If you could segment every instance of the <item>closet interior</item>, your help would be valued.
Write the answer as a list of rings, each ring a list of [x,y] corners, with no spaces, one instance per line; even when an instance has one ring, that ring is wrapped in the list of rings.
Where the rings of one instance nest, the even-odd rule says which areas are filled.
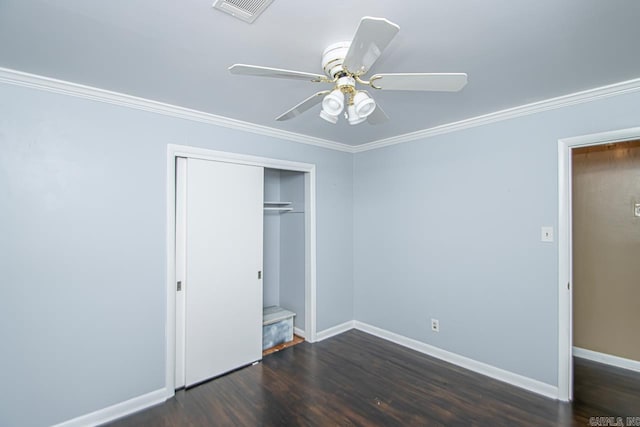
[[[302,332],[305,328],[305,191],[305,173],[284,170],[264,168],[263,273],[263,351],[268,354],[270,349],[290,343],[294,340],[294,331]]]

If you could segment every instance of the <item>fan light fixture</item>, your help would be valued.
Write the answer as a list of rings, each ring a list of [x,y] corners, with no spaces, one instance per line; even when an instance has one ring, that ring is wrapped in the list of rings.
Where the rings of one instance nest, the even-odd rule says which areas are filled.
[[[467,84],[467,75],[463,73],[394,73],[374,74],[366,81],[365,76],[399,31],[399,26],[383,18],[365,16],[361,20],[352,39],[332,44],[325,49],[322,56],[322,74],[245,64],[235,64],[228,68],[232,74],[301,80],[324,84],[331,84],[331,89],[315,93],[277,117],[277,121],[289,120],[322,103],[321,118],[333,124],[337,123],[339,116],[342,112],[349,124],[354,125],[366,121],[373,125],[384,123],[390,118],[371,97],[367,91],[356,89],[356,85],[367,86],[375,90],[458,92]],[[239,0],[219,0],[229,2]]]
[[[337,123],[338,119],[338,115],[332,115],[328,113],[327,113],[323,108],[320,113],[320,117],[330,123],[335,124]]]
[[[361,116],[357,113],[355,105],[354,106],[353,104],[348,106],[347,115],[348,113],[348,121],[350,125],[354,125],[359,124],[365,121],[366,120],[366,116]]]
[[[332,124],[336,124],[340,114],[344,109],[345,91],[348,98],[348,105],[345,117],[351,125],[359,124],[365,121],[369,115],[371,115],[376,108],[376,103],[365,91],[355,91],[353,86],[344,86],[341,88],[336,88],[324,97],[320,114],[320,117]]]
[[[349,76],[345,76],[338,79],[336,85],[333,90],[324,96],[322,100],[322,108],[320,113],[320,117],[333,124],[337,124],[338,116],[344,111],[346,99],[348,105],[345,117],[351,125],[355,125],[364,122],[367,118],[376,109],[376,104],[366,91],[359,91],[355,89],[355,79]]]
[[[375,102],[367,93],[362,91],[358,91],[355,95],[353,101],[355,106],[355,110],[358,116],[365,118],[369,116],[375,110],[376,106]]]
[[[328,114],[334,116],[338,116],[342,111],[344,107],[344,95],[340,89],[336,88],[324,97],[322,104],[322,109]]]
[[[332,124],[336,124],[338,120],[338,115],[343,111],[344,107],[344,94],[340,90],[336,88],[324,97],[322,101],[322,108],[320,113],[320,117]]]

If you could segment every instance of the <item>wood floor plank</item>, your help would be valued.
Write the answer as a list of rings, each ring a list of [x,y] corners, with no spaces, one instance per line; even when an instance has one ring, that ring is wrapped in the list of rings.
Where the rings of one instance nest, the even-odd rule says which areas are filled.
[[[276,346],[263,350],[262,355],[264,357],[268,355],[281,350],[301,343],[304,342],[304,338],[300,337],[301,336],[294,335],[294,337],[292,341],[290,341],[276,345]]]
[[[640,416],[640,376],[592,362],[576,359],[575,401],[571,404],[558,402],[391,343],[359,331],[353,330],[313,345],[305,342],[269,355],[259,364],[245,368],[186,391],[178,391],[175,397],[163,404],[111,423],[112,427],[149,426],[419,426],[425,425],[442,426],[472,425],[479,426],[521,425],[552,426],[587,425],[591,416]]]

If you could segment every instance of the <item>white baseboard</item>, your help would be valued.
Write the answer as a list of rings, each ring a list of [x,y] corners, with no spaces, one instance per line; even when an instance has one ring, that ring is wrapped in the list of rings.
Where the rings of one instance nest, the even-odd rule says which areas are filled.
[[[545,383],[468,358],[439,348],[386,330],[358,321],[354,321],[354,327],[359,330],[428,355],[462,367],[478,373],[553,399],[558,399],[558,387]]]
[[[640,361],[633,360],[620,357],[604,353],[602,353],[574,346],[573,349],[573,356],[621,368],[638,372],[640,372]]]
[[[354,321],[348,321],[343,323],[321,331],[316,334],[316,342],[318,342],[340,334],[354,328]]]
[[[553,399],[558,399],[558,388],[554,386],[480,362],[383,329],[358,321],[348,321],[316,333],[316,343],[340,334],[352,329],[356,329],[397,344],[462,367],[481,374]],[[164,402],[172,394],[163,388],[99,410],[58,424],[53,427],[79,427],[99,425],[125,416]],[[574,347],[574,356],[597,361],[633,370],[640,371],[640,362],[625,359]],[[305,331],[295,327],[295,333],[304,337]]]
[[[305,333],[305,331],[299,328],[295,327],[294,328],[294,334],[299,336],[303,338],[306,338]]]
[[[94,412],[77,417],[55,425],[54,427],[82,427],[99,425],[125,416],[164,402],[167,398],[167,390],[163,388],[99,410]]]

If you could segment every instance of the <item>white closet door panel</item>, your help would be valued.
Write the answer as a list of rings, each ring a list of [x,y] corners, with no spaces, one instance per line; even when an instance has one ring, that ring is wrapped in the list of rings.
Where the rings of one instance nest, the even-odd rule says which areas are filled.
[[[187,255],[185,292],[186,300],[186,385],[190,386],[261,359],[262,311],[262,280],[258,278],[258,271],[262,270],[263,198],[263,168],[259,167],[195,159],[189,159],[187,171]]]

